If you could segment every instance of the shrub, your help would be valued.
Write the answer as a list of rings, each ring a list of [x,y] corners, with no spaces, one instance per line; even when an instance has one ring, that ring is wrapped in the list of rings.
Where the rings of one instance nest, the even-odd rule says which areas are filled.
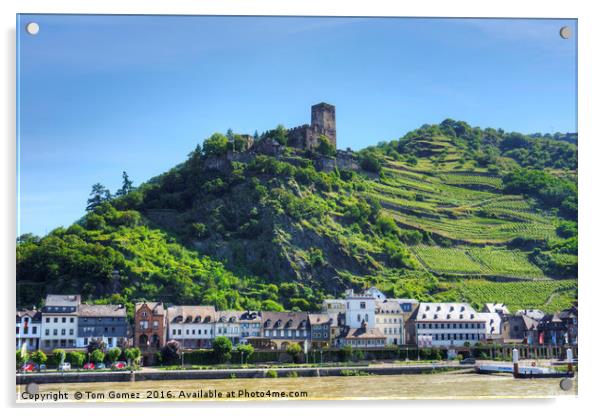
[[[268,378],[276,378],[278,377],[278,373],[275,370],[271,369],[266,371],[265,376]]]
[[[180,357],[180,343],[174,340],[170,340],[161,348],[162,364],[172,364],[177,361]]]
[[[115,347],[110,349],[107,354],[110,362],[112,363],[118,360],[121,355],[122,352],[120,348]]]
[[[42,351],[38,350],[30,354],[30,360],[39,365],[45,364],[47,362],[48,358],[46,354]]]
[[[295,343],[288,345],[286,349],[287,354],[288,354],[292,356],[294,361],[298,363],[299,356],[301,352],[301,347],[298,343]]]
[[[70,351],[67,355],[67,361],[74,367],[79,368],[83,366],[86,357],[84,353],[79,351]]]
[[[90,355],[90,360],[95,364],[99,364],[103,362],[105,358],[105,353],[99,349],[95,349]]]
[[[55,357],[55,361],[59,364],[65,362],[66,354],[66,352],[62,349],[54,349],[52,352],[53,356]]]

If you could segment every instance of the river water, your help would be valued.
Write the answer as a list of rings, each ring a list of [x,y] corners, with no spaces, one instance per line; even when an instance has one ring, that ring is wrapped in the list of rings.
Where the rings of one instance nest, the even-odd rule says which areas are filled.
[[[455,398],[459,399],[552,397],[577,394],[577,380],[573,379],[573,387],[565,392],[560,387],[560,379],[515,379],[508,375],[482,375],[471,373],[447,373],[414,375],[278,378],[157,381],[105,383],[60,384],[44,384],[39,386],[39,393],[63,393],[58,402],[136,401],[141,402],[156,400],[167,401],[263,400],[317,400],[382,399],[444,399]],[[25,386],[17,386],[17,401],[22,402],[31,402],[30,397],[24,397]],[[290,397],[283,398],[283,392]],[[44,400],[53,400],[50,396]]]

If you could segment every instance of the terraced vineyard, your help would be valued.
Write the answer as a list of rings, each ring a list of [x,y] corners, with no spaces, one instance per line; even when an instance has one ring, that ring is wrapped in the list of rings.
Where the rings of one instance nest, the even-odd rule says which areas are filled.
[[[443,168],[439,171],[418,163],[414,167],[399,161],[388,160],[380,180],[372,182],[370,195],[380,201],[386,211],[404,228],[426,231],[457,242],[467,244],[505,244],[514,239],[519,238],[541,240],[557,240],[555,217],[539,212],[533,208],[533,203],[518,195],[505,195],[500,193],[502,181],[500,176],[485,172],[451,172],[442,164]]]
[[[488,247],[484,248],[469,248],[469,255],[477,261],[485,266],[493,274],[505,276],[518,276],[536,278],[544,277],[543,271],[530,262],[527,253],[517,250],[510,250]]]
[[[450,185],[454,185],[472,187],[483,187],[497,189],[501,189],[502,185],[502,181],[500,177],[491,175],[486,175],[470,173],[448,173],[439,176],[444,183]]]
[[[454,284],[451,290],[456,292],[461,299],[477,306],[481,306],[489,302],[495,302],[504,303],[512,311],[528,308],[538,308],[548,312],[558,311],[570,307],[577,297],[577,280],[525,282],[511,282],[507,283],[491,282],[483,280],[468,280]]]
[[[441,275],[475,275],[509,277],[520,279],[544,278],[544,272],[529,261],[527,253],[517,250],[488,247],[484,248],[474,247],[465,247],[445,248],[434,246],[414,246],[412,250],[421,263],[431,272]]]

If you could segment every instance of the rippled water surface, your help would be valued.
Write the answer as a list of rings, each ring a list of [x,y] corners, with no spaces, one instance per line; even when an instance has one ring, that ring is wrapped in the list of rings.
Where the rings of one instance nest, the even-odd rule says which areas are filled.
[[[573,387],[568,391],[564,391],[559,387],[560,379],[516,379],[506,375],[489,375],[443,373],[437,374],[378,376],[317,377],[301,378],[277,378],[200,380],[152,381],[112,383],[50,384],[39,385],[39,393],[61,392],[67,394],[58,401],[101,401],[196,400],[200,401],[213,400],[288,400],[368,399],[473,398],[508,398],[549,397],[577,394],[577,380],[573,379]],[[19,401],[24,402],[23,392],[26,386],[17,386],[17,396]],[[283,393],[293,397],[283,398]]]

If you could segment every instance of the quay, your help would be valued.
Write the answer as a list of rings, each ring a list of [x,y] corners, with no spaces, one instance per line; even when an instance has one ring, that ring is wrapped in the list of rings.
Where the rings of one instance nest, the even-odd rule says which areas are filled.
[[[296,367],[266,368],[248,368],[201,370],[145,370],[132,372],[128,371],[96,372],[46,372],[17,374],[16,383],[21,385],[31,383],[43,384],[109,382],[121,382],[163,380],[224,379],[235,378],[267,378],[268,371],[275,372],[278,378],[290,377],[292,372],[299,377],[316,377],[354,375],[391,375],[414,374],[426,374],[444,371],[457,371],[474,372],[473,367],[469,365],[453,364],[440,364],[403,365],[393,366],[353,366],[300,368]]]

